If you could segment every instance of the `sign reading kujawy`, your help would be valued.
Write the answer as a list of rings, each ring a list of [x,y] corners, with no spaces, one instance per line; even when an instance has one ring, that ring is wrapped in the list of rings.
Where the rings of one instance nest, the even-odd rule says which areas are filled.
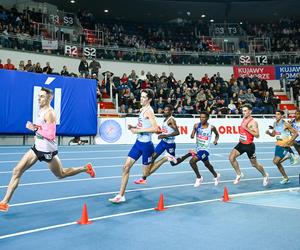
[[[249,77],[251,78],[256,77],[262,80],[275,80],[275,67],[271,66],[234,66],[233,68],[234,76],[235,78],[242,77]]]
[[[295,80],[298,76],[300,73],[300,67],[298,64],[297,66],[293,65],[290,65],[286,66],[276,66],[276,78],[279,79],[284,74],[286,74],[287,78],[287,79],[291,80]]]

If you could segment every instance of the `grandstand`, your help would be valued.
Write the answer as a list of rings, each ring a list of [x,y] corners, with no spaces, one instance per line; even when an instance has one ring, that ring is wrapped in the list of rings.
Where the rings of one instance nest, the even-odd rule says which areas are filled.
[[[222,23],[210,22],[206,19],[201,17],[175,23],[164,23],[128,21],[127,22],[110,19],[97,19],[94,13],[88,12],[69,13],[58,11],[56,7],[49,4],[42,11],[37,3],[29,7],[21,4],[11,8],[1,7],[0,32],[2,50],[34,51],[36,53],[58,56],[96,58],[104,63],[108,60],[124,62],[129,60],[132,68],[122,72],[116,72],[112,69],[100,68],[101,74],[97,73],[98,89],[98,101],[103,115],[114,115],[119,112],[126,113],[136,110],[132,106],[132,102],[139,102],[138,90],[148,86],[156,90],[155,109],[159,114],[157,106],[160,89],[164,92],[160,109],[168,102],[175,105],[181,115],[196,114],[202,110],[206,110],[213,114],[221,115],[239,113],[241,105],[251,97],[245,100],[244,95],[253,94],[252,99],[257,114],[272,113],[277,109],[288,109],[291,114],[297,109],[297,99],[299,92],[299,80],[296,71],[288,73],[289,67],[281,70],[287,70],[287,74],[271,74],[266,70],[268,77],[254,73],[259,67],[245,74],[240,74],[238,68],[233,77],[229,78],[229,72],[226,76],[216,77],[218,70],[208,75],[209,81],[203,83],[204,70],[191,82],[187,82],[188,70],[183,74],[168,72],[172,77],[151,70],[153,64],[182,65],[204,65],[237,65],[233,67],[256,65],[263,67],[267,65],[297,65],[300,59],[298,42],[300,34],[299,20],[282,18],[271,23],[240,22],[236,23]],[[24,60],[17,61],[18,55],[13,62],[15,69],[32,72],[58,74],[75,77],[79,75],[89,78],[94,78],[91,67],[87,64],[84,75],[80,69],[73,62],[69,65],[63,65],[50,71],[46,70],[47,57],[41,57],[42,61],[24,65]],[[142,70],[150,72],[142,76],[137,72],[134,76],[129,72],[135,67],[133,62],[146,63]],[[2,56],[0,67],[7,68],[5,61],[9,59]],[[107,77],[103,72],[108,70],[113,72],[113,77]],[[201,90],[206,96],[198,101]],[[42,62],[43,70],[35,66]],[[242,92],[236,90],[235,81]],[[180,98],[175,94],[180,88]],[[122,78],[122,74],[128,74],[128,78]],[[187,99],[192,99],[188,106]],[[228,108],[231,102],[232,109]],[[251,91],[247,94],[249,87]]]

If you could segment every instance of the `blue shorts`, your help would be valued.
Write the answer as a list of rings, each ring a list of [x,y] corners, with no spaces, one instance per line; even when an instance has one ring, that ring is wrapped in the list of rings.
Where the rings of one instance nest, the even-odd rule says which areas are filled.
[[[155,154],[156,152],[157,156],[161,155],[165,150],[170,154],[174,156],[175,156],[175,154],[176,144],[174,143],[168,143],[162,140],[161,140],[158,145],[157,145],[155,149]]]
[[[205,150],[201,150],[197,151],[197,156],[199,160],[205,162],[203,161],[207,161],[209,160],[208,155],[209,157],[209,152]]]
[[[128,154],[128,156],[135,160],[136,162],[142,155],[142,164],[144,165],[148,165],[150,164],[152,160],[152,156],[154,152],[154,146],[152,142],[141,142],[137,140],[133,146]]]
[[[283,147],[276,145],[275,150],[275,157],[277,157],[281,158],[281,159],[285,157],[288,152],[288,148]]]
[[[298,146],[300,146],[300,140],[296,141],[295,141]]]

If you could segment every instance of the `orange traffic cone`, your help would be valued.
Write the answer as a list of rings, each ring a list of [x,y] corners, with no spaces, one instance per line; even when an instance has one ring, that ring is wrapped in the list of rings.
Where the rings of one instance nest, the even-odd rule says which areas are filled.
[[[160,198],[158,204],[158,206],[154,209],[157,211],[163,211],[167,209],[167,208],[164,207],[164,197],[162,193],[160,196]]]
[[[83,225],[90,224],[93,222],[89,221],[88,216],[87,207],[85,202],[83,208],[82,212],[82,216],[80,220],[78,221],[77,222],[77,223]]]
[[[229,197],[227,187],[224,187],[224,191],[223,200],[224,202],[228,202],[230,200]]]

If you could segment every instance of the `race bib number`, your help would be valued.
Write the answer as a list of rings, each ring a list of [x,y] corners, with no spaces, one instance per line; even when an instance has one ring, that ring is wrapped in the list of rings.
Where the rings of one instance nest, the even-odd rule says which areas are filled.
[[[240,139],[238,140],[243,141],[247,141],[247,137],[246,134],[240,134]]]

